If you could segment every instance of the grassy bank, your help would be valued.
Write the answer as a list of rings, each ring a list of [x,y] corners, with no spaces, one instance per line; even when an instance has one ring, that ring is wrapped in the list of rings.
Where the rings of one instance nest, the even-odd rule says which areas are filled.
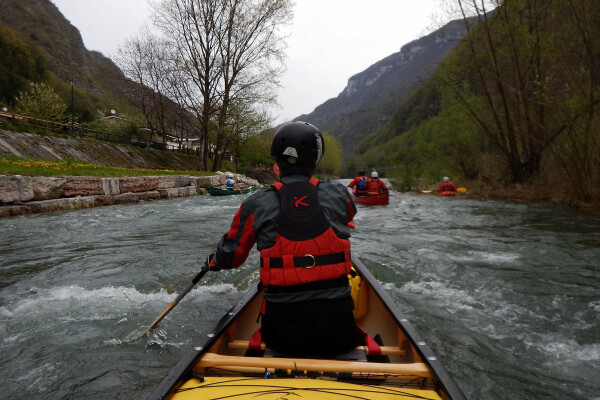
[[[12,156],[0,158],[0,175],[6,175],[10,174],[34,176],[91,176],[106,177],[139,176],[178,175],[202,176],[215,175],[215,172],[197,171],[185,171],[162,169],[146,169],[114,167],[97,164],[90,164],[75,160],[68,160],[54,161],[25,159]]]

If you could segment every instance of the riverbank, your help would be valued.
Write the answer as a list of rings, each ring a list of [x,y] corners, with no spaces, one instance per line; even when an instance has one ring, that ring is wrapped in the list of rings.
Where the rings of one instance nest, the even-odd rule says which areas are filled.
[[[224,173],[211,176],[200,176],[178,175],[105,178],[77,176],[48,177],[40,176],[0,175],[0,217],[7,217],[26,214],[70,210],[112,205],[199,195],[208,195],[208,187],[223,185],[226,178]],[[260,186],[259,181],[242,175],[234,174],[234,180],[243,186]]]
[[[579,200],[571,193],[565,190],[562,186],[551,183],[546,184],[542,183],[532,184],[516,184],[508,185],[500,183],[496,183],[477,181],[471,181],[463,184],[468,188],[468,196],[488,199],[529,203],[540,203],[562,205],[574,208],[578,210],[596,215],[600,215],[600,203],[596,202],[588,202]]]

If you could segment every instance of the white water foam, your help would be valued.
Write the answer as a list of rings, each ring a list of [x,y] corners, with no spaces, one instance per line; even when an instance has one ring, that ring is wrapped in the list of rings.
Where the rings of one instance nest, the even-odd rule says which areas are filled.
[[[463,254],[458,253],[454,254],[447,254],[446,256],[455,261],[475,261],[479,262],[500,263],[512,263],[519,259],[521,255],[512,253],[493,253],[478,251],[468,251]]]
[[[97,289],[88,289],[77,285],[57,287],[47,289],[34,289],[35,296],[19,300],[12,308],[0,307],[0,313],[4,316],[10,318],[25,316],[32,319],[39,315],[50,316],[54,314],[52,310],[71,310],[70,315],[63,313],[61,317],[61,321],[68,322],[86,320],[104,320],[119,317],[119,323],[128,320],[122,316],[123,312],[137,311],[148,303],[155,303],[168,304],[177,297],[179,293],[168,293],[163,289],[155,293],[143,293],[132,287],[105,287]],[[204,299],[214,298],[214,294],[237,293],[237,289],[231,284],[222,283],[208,286],[204,285],[192,290],[189,294],[189,298]]]

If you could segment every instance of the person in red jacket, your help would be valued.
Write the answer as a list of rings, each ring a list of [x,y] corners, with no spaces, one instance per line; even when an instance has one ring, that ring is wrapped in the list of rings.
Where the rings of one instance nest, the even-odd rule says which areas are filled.
[[[438,193],[444,192],[447,191],[454,192],[457,190],[456,189],[454,185],[449,179],[448,177],[444,177],[443,180],[444,182],[440,185],[438,189]]]
[[[250,342],[264,342],[272,351],[291,356],[311,356],[326,357],[351,351],[357,346],[365,344],[365,334],[357,327],[353,314],[353,305],[348,277],[351,270],[349,225],[356,212],[356,207],[345,186],[334,180],[320,181],[311,177],[324,151],[323,137],[316,127],[308,123],[297,121],[284,124],[277,132],[272,143],[271,152],[279,168],[281,180],[270,187],[256,193],[245,200],[235,215],[229,231],[219,242],[216,252],[207,258],[203,269],[217,270],[236,268],[243,264],[255,242],[260,254],[260,282],[263,286],[264,303],[261,313],[261,327]]]
[[[364,170],[359,170],[358,176],[353,179],[347,186],[351,188],[355,188],[354,194],[357,196],[368,196],[370,180],[366,175]]]
[[[368,190],[371,193],[380,193],[387,192],[388,190],[384,182],[378,178],[378,174],[375,170],[371,173],[371,177]]]

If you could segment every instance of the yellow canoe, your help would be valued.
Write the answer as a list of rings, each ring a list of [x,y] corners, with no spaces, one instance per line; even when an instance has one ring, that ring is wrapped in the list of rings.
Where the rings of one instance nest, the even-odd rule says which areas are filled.
[[[458,400],[465,399],[464,395],[429,347],[398,309],[380,284],[356,257],[351,257],[358,275],[351,280],[357,323],[373,337],[377,336],[382,344],[380,356],[369,355],[367,347],[359,347],[350,353],[331,359],[292,358],[274,354],[263,344],[261,354],[248,352],[248,344],[252,335],[259,327],[256,320],[262,303],[262,297],[258,288],[253,288],[219,322],[213,331],[181,360],[148,398],[177,400],[208,399],[259,399],[263,400],[308,399],[379,399],[429,399]]]

